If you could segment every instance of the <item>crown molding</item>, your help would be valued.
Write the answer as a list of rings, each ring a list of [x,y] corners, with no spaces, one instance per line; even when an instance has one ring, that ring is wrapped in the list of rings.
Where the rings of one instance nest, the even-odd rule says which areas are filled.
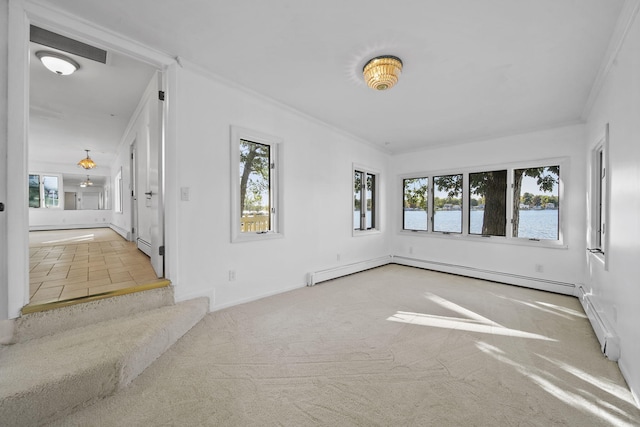
[[[616,26],[612,35],[606,52],[584,108],[581,115],[582,120],[586,121],[590,115],[593,108],[603,86],[612,68],[615,64],[616,59],[640,10],[640,0],[626,0],[622,8],[617,21]]]

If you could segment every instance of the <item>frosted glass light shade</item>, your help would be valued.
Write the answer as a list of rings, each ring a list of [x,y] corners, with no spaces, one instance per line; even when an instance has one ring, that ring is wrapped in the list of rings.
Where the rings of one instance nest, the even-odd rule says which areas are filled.
[[[72,59],[56,52],[42,51],[37,51],[36,55],[47,69],[59,75],[69,75],[76,71],[80,67],[78,63]]]

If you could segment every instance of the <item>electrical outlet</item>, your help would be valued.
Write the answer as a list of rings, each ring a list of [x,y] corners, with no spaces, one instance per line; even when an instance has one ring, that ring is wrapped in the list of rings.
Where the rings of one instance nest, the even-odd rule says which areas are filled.
[[[543,273],[544,272],[544,268],[542,264],[535,264],[535,271],[539,273]]]
[[[413,254],[413,248],[411,245],[409,248],[409,254]]]
[[[235,270],[229,270],[229,281],[235,281],[236,277],[236,273]]]
[[[339,252],[336,256],[336,259],[338,262],[341,261],[341,256]]]

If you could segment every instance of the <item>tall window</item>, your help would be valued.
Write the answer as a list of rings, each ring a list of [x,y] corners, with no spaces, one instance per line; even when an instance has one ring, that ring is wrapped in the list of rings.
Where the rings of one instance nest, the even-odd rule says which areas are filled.
[[[403,179],[403,230],[426,231],[428,228],[428,177]]]
[[[119,213],[123,213],[123,190],[122,171],[120,168],[116,175],[114,183],[114,208],[115,212]]]
[[[593,231],[590,251],[604,253],[607,228],[607,184],[609,172],[607,169],[606,146],[606,139],[594,150],[592,164],[593,178],[592,201],[592,222],[591,226]]]
[[[279,140],[273,137],[249,130],[232,127],[232,241],[250,240],[272,236],[281,232],[278,220],[278,177],[277,172]]]
[[[376,205],[377,187],[377,174],[371,171],[364,170],[364,168],[354,169],[353,180],[353,187],[354,191],[353,202],[353,226],[354,230],[372,230],[378,228],[377,221],[377,209]]]
[[[239,169],[240,191],[241,232],[246,233],[271,231],[271,149],[269,145],[241,139],[240,144],[240,158]]]
[[[462,233],[462,209],[463,205],[462,188],[463,176],[462,174],[434,176],[434,198],[433,231],[448,233]]]
[[[60,208],[59,187],[59,176],[51,175],[30,174],[28,179],[29,189],[29,207],[34,208]]]
[[[521,238],[558,240],[559,236],[560,203],[559,194],[559,186],[560,166],[556,165],[514,170],[513,187],[514,191],[513,198],[512,236]]]
[[[507,170],[494,171],[474,173],[469,173],[469,234],[479,234],[485,236],[506,236],[506,208]]]

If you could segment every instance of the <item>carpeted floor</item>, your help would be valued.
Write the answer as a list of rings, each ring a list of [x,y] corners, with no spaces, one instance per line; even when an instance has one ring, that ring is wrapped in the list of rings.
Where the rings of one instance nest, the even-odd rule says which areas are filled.
[[[605,358],[576,298],[393,265],[384,267],[209,314],[125,390],[53,424],[63,426],[298,426],[315,425],[338,426],[565,426],[640,425],[640,413],[616,365]]]

